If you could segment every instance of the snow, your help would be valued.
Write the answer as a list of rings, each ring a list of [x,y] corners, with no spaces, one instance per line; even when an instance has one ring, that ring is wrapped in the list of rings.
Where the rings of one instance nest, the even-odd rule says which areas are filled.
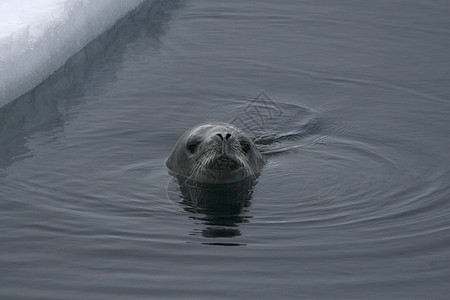
[[[35,87],[60,67],[64,65],[67,60],[99,35],[116,23],[119,19],[142,4],[145,0],[12,0],[0,0],[0,107]]]

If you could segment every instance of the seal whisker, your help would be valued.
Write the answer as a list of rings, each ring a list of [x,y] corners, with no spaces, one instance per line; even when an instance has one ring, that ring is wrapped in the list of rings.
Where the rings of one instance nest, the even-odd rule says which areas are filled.
[[[209,150],[201,155],[200,159],[197,160],[197,162],[191,172],[189,176],[190,179],[196,178],[198,174],[199,173],[203,172],[204,168],[208,165],[213,158],[214,156],[214,150]]]

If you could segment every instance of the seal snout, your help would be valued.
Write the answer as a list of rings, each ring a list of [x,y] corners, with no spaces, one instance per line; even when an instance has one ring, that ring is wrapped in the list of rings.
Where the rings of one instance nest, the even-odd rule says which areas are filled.
[[[224,132],[220,133],[215,133],[217,134],[213,135],[213,139],[215,139],[215,140],[223,145],[229,144],[233,144],[236,140],[236,139],[231,133],[227,132]]]
[[[220,148],[220,153],[221,155],[228,154],[233,155],[231,154],[235,151],[231,148],[236,147],[237,141],[236,137],[229,132],[228,131],[224,131],[224,132],[215,133],[212,137]]]
[[[231,136],[231,134],[229,133],[217,133],[216,136],[217,136],[222,140],[228,140]]]
[[[216,170],[225,171],[225,170],[232,171],[237,169],[241,166],[240,165],[236,160],[225,154],[221,155],[213,160],[213,162],[207,167],[212,170]]]

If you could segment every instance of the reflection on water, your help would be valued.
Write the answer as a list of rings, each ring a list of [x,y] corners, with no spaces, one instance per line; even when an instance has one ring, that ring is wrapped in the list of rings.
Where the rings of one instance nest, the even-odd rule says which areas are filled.
[[[190,213],[190,218],[200,221],[206,226],[202,231],[202,236],[212,238],[218,238],[223,237],[228,238],[242,235],[238,228],[239,224],[248,222],[248,210],[250,206],[254,186],[257,183],[255,179],[249,177],[238,182],[225,184],[211,184],[198,182],[180,175],[176,175],[169,185],[168,194],[173,202],[181,204],[184,210]]]
[[[56,130],[64,125],[67,119],[74,117],[67,114],[71,107],[82,101],[94,100],[96,98],[91,96],[84,97],[84,91],[89,82],[94,82],[98,86],[115,80],[117,70],[125,54],[127,45],[144,35],[150,37],[152,49],[157,49],[160,43],[159,38],[164,34],[165,26],[171,17],[169,8],[173,9],[177,7],[177,2],[172,3],[162,2],[152,6],[150,2],[146,2],[138,9],[130,13],[72,57],[69,61],[33,90],[23,95],[0,109],[0,161],[0,169],[5,168],[14,162],[27,157],[29,150],[26,145],[26,137],[35,133]],[[148,23],[143,20],[150,20]]]

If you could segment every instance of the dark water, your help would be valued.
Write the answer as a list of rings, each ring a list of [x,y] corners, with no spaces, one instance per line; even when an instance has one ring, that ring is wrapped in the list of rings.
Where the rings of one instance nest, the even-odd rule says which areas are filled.
[[[0,110],[0,298],[5,299],[134,299],[165,298],[194,299],[278,299],[282,298],[375,299],[447,299],[450,292],[450,55],[450,4],[446,1],[174,1],[152,8],[145,6],[96,40],[41,86]],[[240,214],[213,218],[200,213],[182,201],[164,163],[178,137],[191,126],[210,120],[234,122],[250,131],[268,160],[249,201]]]

